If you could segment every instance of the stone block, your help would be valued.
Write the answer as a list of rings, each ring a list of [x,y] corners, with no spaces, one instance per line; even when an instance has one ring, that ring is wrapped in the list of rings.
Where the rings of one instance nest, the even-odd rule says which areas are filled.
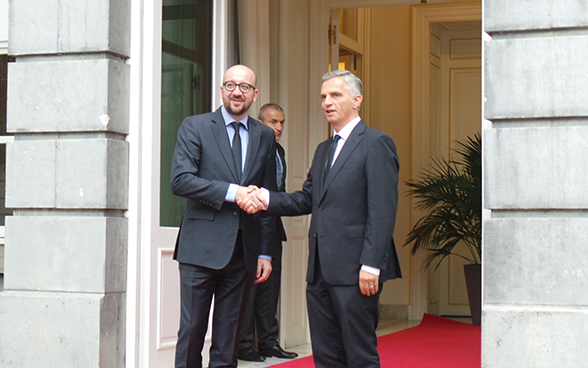
[[[24,53],[24,50],[36,50],[36,52],[42,54],[53,53],[57,50],[58,38],[57,32],[59,21],[59,0],[11,0],[9,4],[9,54]],[[55,30],[55,32],[50,32],[47,30]]]
[[[90,1],[68,0],[11,0],[9,10],[9,30],[10,36],[9,53],[15,55],[81,53],[86,52],[110,52],[126,56],[130,56],[130,2],[117,0],[96,0]]]
[[[485,118],[491,120],[497,119],[575,117],[588,116],[588,73],[585,73],[585,61],[588,57],[588,35],[563,35],[556,37],[541,37],[498,39],[484,42],[485,54],[485,103],[484,110]]]
[[[7,144],[6,173],[6,207],[23,207],[27,205],[34,208],[49,208],[55,206],[55,181],[56,177],[55,166],[55,159],[56,153],[54,140],[35,140],[33,141],[18,141]]]
[[[50,293],[4,291],[0,296],[0,325],[2,329],[0,336],[0,366],[4,368],[54,368],[73,367],[96,368],[102,367],[123,368],[125,351],[125,293],[101,294]]]
[[[12,208],[52,208],[75,209],[126,209],[128,198],[128,143],[124,141],[105,139],[58,139],[54,140],[18,140],[10,144],[7,154],[7,183],[6,206]]]
[[[588,306],[588,295],[585,291],[588,284],[588,261],[585,256],[588,252],[588,218],[494,218],[485,222],[484,239],[484,304],[491,304],[565,306]]]
[[[55,291],[99,293],[126,291],[127,229],[127,222],[126,218],[74,216],[13,216],[6,219],[5,289],[14,290]]]
[[[586,367],[586,356],[588,356],[588,346],[585,342],[588,338],[588,309],[578,309],[520,308],[497,308],[493,307],[484,309],[482,324],[482,368],[509,367],[551,368],[555,367],[578,368]]]
[[[588,196],[586,190],[588,175],[583,157],[588,157],[588,146],[585,139],[588,134],[588,126],[563,126],[550,128],[546,127],[501,129],[486,129],[484,137],[484,206],[489,209],[581,209],[588,208]]]
[[[7,127],[10,132],[72,132],[101,131],[128,134],[129,116],[129,93],[130,85],[129,66],[122,61],[106,58],[101,59],[78,57],[69,60],[53,59],[46,61],[18,61],[9,65]]]
[[[126,209],[128,197],[128,143],[124,141],[101,139],[86,140],[82,139],[73,140],[58,140],[56,148],[56,199],[55,203],[57,208],[89,208]]]
[[[585,0],[567,0],[563,1],[543,0],[525,0],[521,1],[503,0],[489,0],[484,2],[485,31],[490,33],[495,32],[519,30],[526,30],[560,28],[583,27],[588,26],[588,7]]]

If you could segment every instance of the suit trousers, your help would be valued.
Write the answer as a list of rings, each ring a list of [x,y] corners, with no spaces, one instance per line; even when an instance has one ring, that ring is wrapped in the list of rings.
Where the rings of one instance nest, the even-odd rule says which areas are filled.
[[[377,336],[375,331],[378,323],[378,310],[379,298],[382,288],[381,283],[378,294],[371,296],[363,296],[358,285],[332,285],[326,282],[322,274],[320,264],[317,257],[313,282],[307,285],[307,301],[313,356],[316,368],[380,368],[380,361],[377,349]]]
[[[214,307],[212,327],[212,344],[210,354],[209,368],[237,367],[237,351],[242,323],[251,289],[256,274],[247,272],[243,252],[242,239],[239,232],[233,255],[227,266],[219,270],[188,264],[180,263],[181,301],[181,313],[176,350],[175,368],[202,368],[202,354],[208,323],[211,302],[214,295]]]
[[[282,258],[282,242],[278,241],[276,245],[276,250],[272,256],[272,271],[267,281],[253,286],[248,305],[244,321],[239,348],[241,350],[251,347],[255,347],[255,336],[257,336],[257,345],[260,350],[269,349],[278,343],[279,333],[279,325],[276,316],[279,300],[281,280]]]

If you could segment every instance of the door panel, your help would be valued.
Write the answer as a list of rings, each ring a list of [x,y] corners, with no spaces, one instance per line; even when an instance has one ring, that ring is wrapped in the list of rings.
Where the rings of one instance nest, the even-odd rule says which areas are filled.
[[[462,141],[481,131],[481,28],[468,28],[472,23],[458,23],[440,24],[441,65],[441,99],[440,103],[441,113],[441,124],[439,146],[444,157],[452,157],[457,146],[454,141]],[[466,316],[470,314],[463,267],[466,262],[461,257],[451,256],[439,267],[438,273],[439,291],[439,315],[447,315]],[[465,246],[461,249],[457,245],[456,250],[466,252]],[[474,22],[475,27],[479,27],[479,23]]]

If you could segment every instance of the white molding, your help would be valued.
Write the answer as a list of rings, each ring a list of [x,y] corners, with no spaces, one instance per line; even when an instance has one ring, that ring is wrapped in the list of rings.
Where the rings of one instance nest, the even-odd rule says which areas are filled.
[[[219,0],[213,2],[213,34],[212,51],[213,55],[212,72],[212,96],[211,100],[212,102],[211,111],[214,111],[221,105],[222,101],[220,93],[220,87],[222,84],[222,80],[224,73],[228,67],[228,48],[229,44],[227,41],[229,37],[228,30],[229,19],[228,4],[228,0]]]
[[[324,1],[311,1],[311,14],[310,35],[319,35],[319,37],[311,36],[310,61],[309,88],[309,120],[311,123],[309,129],[309,169],[314,153],[316,147],[329,136],[330,132],[329,124],[327,123],[323,113],[320,101],[320,90],[322,82],[321,77],[328,72],[329,58],[329,54],[328,47],[324,46],[328,44],[327,36],[328,32],[330,12]]]
[[[429,141],[429,52],[429,24],[435,22],[469,21],[481,19],[481,3],[468,3],[466,4],[453,4],[430,6],[413,6],[412,11],[412,64],[413,68],[412,79],[412,175],[417,175],[425,165],[430,156],[429,147],[420,143]],[[427,273],[420,268],[424,255],[420,254],[412,258],[411,276],[412,280],[411,289],[411,304],[409,308],[409,319],[418,319],[427,311],[427,296],[428,292]],[[411,218],[411,224],[415,221]]]
[[[139,169],[140,187],[139,202],[142,204],[138,210],[139,222],[138,237],[139,235],[138,256],[139,298],[138,296],[139,324],[138,329],[132,332],[139,334],[139,349],[137,366],[144,367],[149,367],[151,363],[151,352],[152,326],[151,321],[152,307],[152,300],[151,280],[153,271],[151,267],[152,217],[155,210],[152,202],[154,166],[152,160],[159,154],[159,144],[155,146],[155,130],[159,125],[160,116],[161,62],[162,0],[157,0],[152,2],[146,1],[143,6],[143,26],[141,30],[143,37],[141,41],[142,49],[138,58],[142,65],[141,76],[142,88],[140,92],[140,124],[141,128],[139,132],[140,148],[140,158]],[[156,149],[157,153],[152,151]]]
[[[340,30],[341,17],[340,16],[341,12],[338,10],[330,10],[330,27],[332,28],[329,33],[330,41],[329,39],[330,47],[330,67],[332,71],[339,69],[339,46],[342,34]]]
[[[142,101],[143,91],[141,82],[143,70],[143,14],[144,0],[131,0],[131,25],[130,78],[129,127],[129,132],[127,139],[129,146],[129,192],[128,209],[125,214],[128,221],[128,230],[126,308],[126,352],[125,366],[129,368],[138,367],[140,350],[139,345],[141,340],[138,333],[140,324],[140,302],[139,298],[141,285],[141,280],[139,272],[140,262],[140,247],[141,241],[140,228],[141,164],[141,145]]]
[[[270,77],[270,35],[269,12],[269,0],[239,0],[239,19],[240,49],[241,63],[251,68],[255,73],[257,77],[257,87],[259,94],[256,102],[251,106],[250,115],[255,118],[260,107],[267,103],[271,102]]]

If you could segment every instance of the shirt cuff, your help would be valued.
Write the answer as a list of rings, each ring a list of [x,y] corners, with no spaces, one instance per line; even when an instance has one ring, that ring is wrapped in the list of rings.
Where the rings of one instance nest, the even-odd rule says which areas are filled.
[[[361,270],[363,270],[371,274],[380,276],[380,270],[379,268],[371,267],[373,266],[362,265]]]
[[[232,183],[230,183],[225,197],[225,201],[228,202],[235,202],[235,199],[239,185]]]
[[[269,191],[265,188],[261,187],[263,188],[260,188],[261,192],[261,194],[267,204],[267,206],[264,206],[263,202],[262,204],[262,208],[263,210],[267,210],[268,207],[270,202],[270,195]]]
[[[267,255],[259,255],[258,258],[266,259],[267,260],[272,261],[272,257]]]

